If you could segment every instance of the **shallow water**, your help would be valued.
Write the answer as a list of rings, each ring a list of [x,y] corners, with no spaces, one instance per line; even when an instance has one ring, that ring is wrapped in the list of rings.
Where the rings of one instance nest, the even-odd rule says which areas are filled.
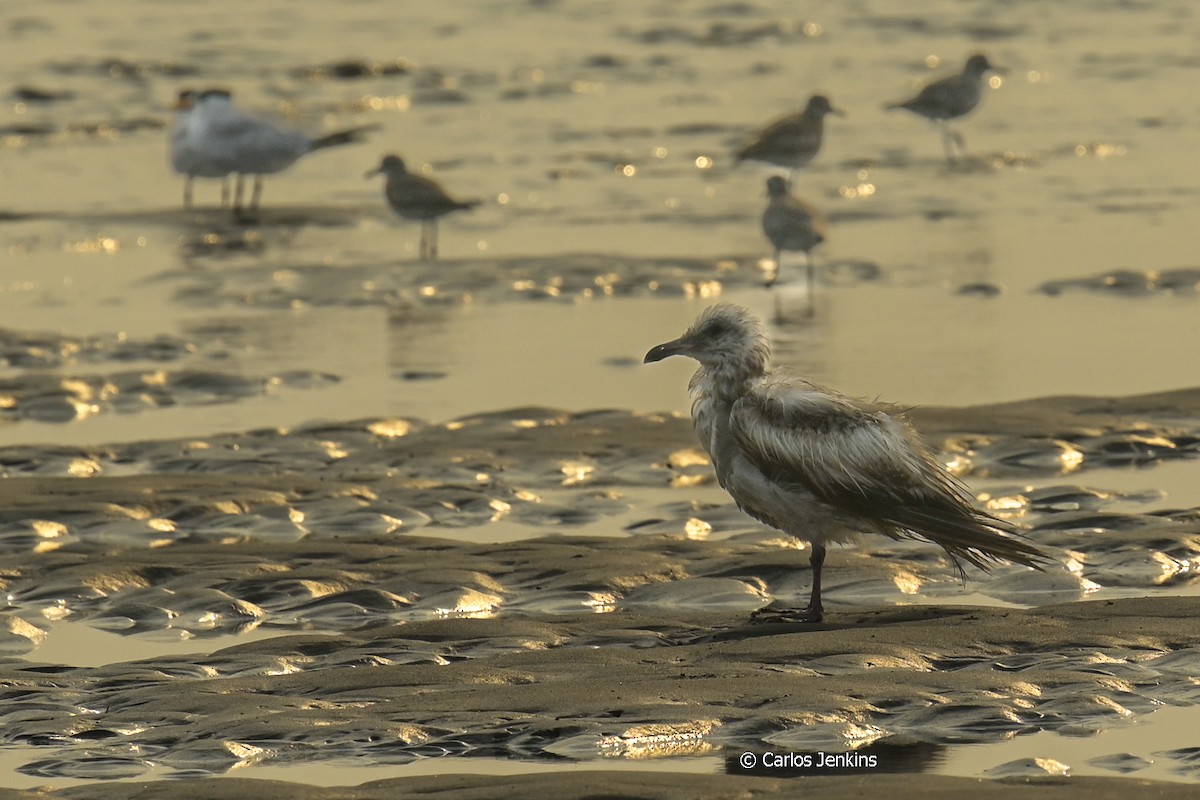
[[[683,422],[687,363],[640,366],[646,348],[675,335],[714,298],[731,299],[769,316],[775,299],[760,286],[767,249],[758,228],[765,172],[730,165],[730,150],[749,132],[821,90],[850,114],[829,120],[827,146],[795,188],[830,217],[813,319],[774,326],[778,363],[851,393],[925,406],[964,406],[1063,395],[1117,397],[1198,386],[1194,225],[1200,192],[1187,166],[1200,144],[1195,109],[1179,102],[1178,87],[1196,82],[1197,11],[1189,4],[944,4],[919,17],[876,2],[828,8],[805,20],[787,3],[496,2],[405,8],[371,0],[336,9],[314,3],[206,4],[195,9],[129,1],[26,5],[0,29],[9,94],[0,114],[0,312],[0,466],[13,493],[0,522],[9,605],[0,647],[9,670],[36,663],[94,669],[144,658],[176,658],[303,631],[323,635],[456,615],[503,619],[593,611],[739,613],[806,590],[806,555],[739,515],[709,477]],[[1108,426],[1081,416],[959,423],[935,413],[917,418],[945,459],[1074,570],[1040,578],[1005,569],[964,587],[928,547],[874,541],[832,559],[831,609],[954,602],[1019,608],[1082,599],[1195,595],[1198,415],[1192,403],[1167,401]],[[261,220],[235,222],[216,206],[216,185],[199,183],[200,210],[181,211],[179,182],[166,168],[167,107],[180,87],[232,86],[240,101],[316,131],[377,123],[369,144],[321,152],[268,181]],[[71,735],[76,697],[55,710],[56,739],[5,741],[6,783],[222,772],[231,768],[229,753],[173,746],[111,761]],[[921,121],[880,109],[980,49],[1010,70],[962,126],[971,157],[948,167],[935,132]],[[485,199],[479,210],[442,221],[442,263],[416,264],[416,229],[389,218],[377,185],[359,177],[388,150],[424,165],[456,195]],[[935,771],[972,776],[1024,756],[1057,757],[1056,742],[1019,751],[996,730],[989,745],[946,744]],[[545,581],[520,560],[545,558],[562,533],[597,565]],[[423,535],[421,576],[378,564],[380,536],[402,543],[410,529]],[[1111,732],[1070,740],[1073,769],[1117,751]],[[1187,709],[1135,709],[1134,725],[1189,731]],[[348,560],[333,537],[373,542]],[[1185,767],[1146,776],[1195,780]],[[22,716],[20,695],[1,713]]]

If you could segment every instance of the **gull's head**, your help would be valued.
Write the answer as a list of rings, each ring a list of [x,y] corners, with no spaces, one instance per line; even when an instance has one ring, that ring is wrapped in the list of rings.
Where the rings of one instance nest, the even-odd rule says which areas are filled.
[[[378,174],[393,175],[403,175],[407,173],[406,165],[398,155],[392,154],[384,156],[379,166],[367,172],[364,177],[371,177]]]
[[[844,112],[833,107],[829,99],[823,95],[818,94],[810,97],[805,108],[805,113],[821,116],[832,114],[839,116],[845,116]]]
[[[707,308],[681,337],[652,348],[645,356],[644,363],[653,363],[675,355],[687,356],[700,362],[703,366],[724,371],[752,374],[761,374],[766,368],[770,355],[770,346],[763,324],[747,310],[737,305],[722,303]]]

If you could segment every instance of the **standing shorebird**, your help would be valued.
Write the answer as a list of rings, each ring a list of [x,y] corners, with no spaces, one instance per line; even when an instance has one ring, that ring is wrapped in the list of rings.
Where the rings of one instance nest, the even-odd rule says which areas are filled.
[[[229,166],[229,171],[238,174],[234,202],[234,212],[242,209],[243,176],[253,175],[255,180],[249,210],[256,211],[260,205],[264,175],[277,173],[289,167],[304,155],[324,148],[363,141],[362,134],[377,127],[370,125],[341,130],[318,138],[311,138],[299,131],[278,126],[244,112],[232,104],[230,91],[222,90],[208,90],[197,95],[189,126],[194,147],[205,157]]]
[[[887,105],[887,109],[902,108],[932,121],[939,126],[948,161],[955,161],[954,145],[965,154],[965,141],[960,133],[949,128],[948,121],[964,116],[976,108],[982,97],[983,79],[987,72],[1002,72],[1002,68],[992,65],[983,54],[975,54],[969,58],[961,74],[948,77],[926,85],[916,96],[906,101]]]
[[[829,114],[844,116],[844,112],[834,108],[825,95],[813,95],[808,101],[804,110],[781,118],[766,127],[750,144],[738,151],[736,158],[738,163],[747,160],[763,162],[786,168],[790,173],[805,166],[816,156],[822,145],[824,129],[824,117]]]
[[[680,338],[652,348],[643,359],[648,364],[677,354],[691,357],[701,364],[689,383],[694,428],[714,467],[718,481],[743,511],[763,523],[810,543],[813,575],[810,603],[805,609],[780,610],[784,620],[816,622],[822,620],[821,575],[827,543],[849,542],[870,531],[895,539],[920,538],[941,546],[962,574],[960,559],[985,570],[1002,559],[1039,569],[1048,558],[1035,547],[1011,535],[1015,527],[976,508],[966,490],[932,455],[896,407],[855,399],[799,378],[783,376],[769,369],[770,345],[762,324],[742,307],[720,303],[706,309]]]
[[[806,314],[812,315],[815,278],[811,250],[826,239],[826,226],[823,217],[815,207],[791,195],[786,180],[781,176],[772,176],[767,179],[768,204],[762,216],[762,229],[774,248],[774,270],[766,282],[767,287],[775,286],[782,269],[782,252],[801,252],[804,257],[805,276]],[[782,294],[777,292],[775,296],[776,304],[776,320],[781,321],[784,316]]]
[[[221,179],[221,204],[223,208],[229,204],[228,189],[228,176],[232,170],[227,160],[208,156],[197,147],[192,129],[193,125],[195,104],[198,94],[189,88],[179,92],[174,108],[175,114],[170,131],[169,148],[169,160],[174,171],[185,177],[183,204],[185,209],[193,207],[193,181],[195,177]]]
[[[367,172],[366,177],[382,174],[386,175],[385,196],[392,209],[402,218],[421,221],[420,260],[437,261],[437,222],[439,217],[458,210],[468,210],[480,204],[479,200],[458,201],[452,198],[433,180],[408,171],[402,159],[395,155],[385,155],[378,167]]]

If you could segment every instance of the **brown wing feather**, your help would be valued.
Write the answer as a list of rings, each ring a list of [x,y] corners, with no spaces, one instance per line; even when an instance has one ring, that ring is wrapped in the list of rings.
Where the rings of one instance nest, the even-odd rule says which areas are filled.
[[[891,409],[856,401],[803,382],[770,381],[739,400],[730,412],[734,436],[749,459],[774,482],[801,484],[823,502],[864,521],[864,525],[894,538],[923,537],[943,547],[950,555],[986,569],[990,562],[1005,559],[1034,567],[1045,557],[1034,547],[1008,535],[1015,527],[974,507],[968,491],[928,453],[906,422],[889,414]]]

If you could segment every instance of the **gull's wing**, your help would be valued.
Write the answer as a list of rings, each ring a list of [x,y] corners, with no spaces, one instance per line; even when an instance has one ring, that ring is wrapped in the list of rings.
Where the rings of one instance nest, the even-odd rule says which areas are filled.
[[[967,491],[925,449],[910,426],[897,416],[894,409],[848,398],[804,381],[767,378],[734,404],[731,414],[731,428],[744,455],[770,479],[781,484],[799,484],[833,507],[875,525],[877,531],[896,538],[923,537],[943,547],[951,556],[985,568],[998,557],[1035,567],[1042,554],[1034,547],[1003,535],[1014,527],[975,508]]]

